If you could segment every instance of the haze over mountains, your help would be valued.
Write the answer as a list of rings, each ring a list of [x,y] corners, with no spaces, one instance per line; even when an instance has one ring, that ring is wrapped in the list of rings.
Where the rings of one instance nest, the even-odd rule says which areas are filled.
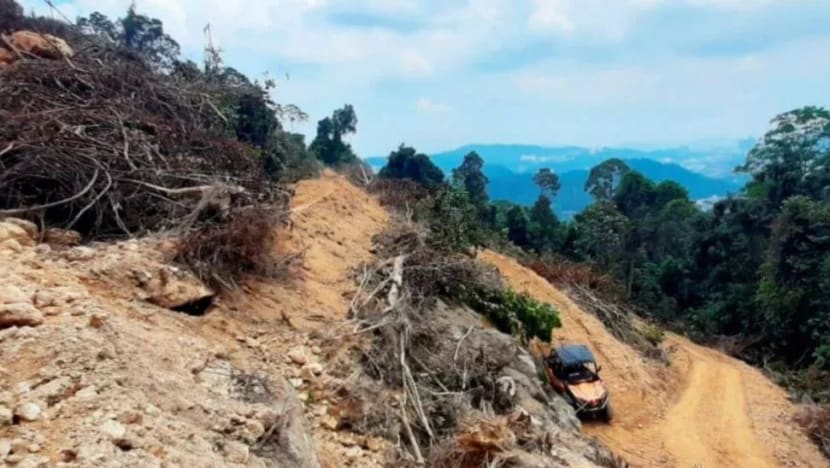
[[[755,142],[751,138],[733,143],[701,144],[678,147],[653,149],[617,148],[600,148],[596,149],[574,146],[548,147],[532,145],[498,144],[471,144],[452,150],[431,155],[432,161],[448,175],[459,165],[467,153],[475,150],[485,161],[484,171],[489,179],[488,192],[492,200],[505,200],[528,205],[532,204],[540,194],[532,179],[533,175],[539,168],[548,167],[559,175],[562,187],[554,203],[555,210],[561,216],[568,218],[582,210],[592,200],[583,188],[591,167],[610,158],[621,158],[633,169],[642,173],[654,181],[673,180],[686,187],[693,199],[697,200],[723,196],[739,191],[745,183],[745,176],[733,173],[734,168],[743,163],[747,152]],[[381,167],[387,162],[384,156],[368,158],[367,162],[375,168]]]

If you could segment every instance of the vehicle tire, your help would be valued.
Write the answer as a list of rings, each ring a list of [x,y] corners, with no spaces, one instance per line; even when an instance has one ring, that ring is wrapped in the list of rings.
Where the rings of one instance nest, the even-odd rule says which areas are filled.
[[[609,401],[606,405],[605,409],[602,414],[602,419],[606,422],[611,422],[613,418],[613,410],[610,402]]]

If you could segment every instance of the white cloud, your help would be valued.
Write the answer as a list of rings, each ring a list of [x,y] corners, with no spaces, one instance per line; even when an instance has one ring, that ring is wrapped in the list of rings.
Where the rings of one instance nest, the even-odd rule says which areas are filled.
[[[441,103],[435,102],[427,98],[420,98],[416,104],[417,109],[421,112],[428,113],[444,113],[449,112],[453,109],[449,105]]]

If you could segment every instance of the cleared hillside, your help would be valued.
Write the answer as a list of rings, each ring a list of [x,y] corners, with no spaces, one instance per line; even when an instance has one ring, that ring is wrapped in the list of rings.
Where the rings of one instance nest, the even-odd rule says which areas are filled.
[[[643,466],[724,466],[739,467],[807,466],[818,467],[827,466],[827,461],[792,420],[799,408],[789,401],[785,392],[756,369],[716,351],[696,345],[681,337],[670,334],[664,344],[672,362],[668,367],[646,359],[611,335],[597,318],[583,311],[562,292],[512,258],[485,250],[480,257],[497,267],[513,288],[527,292],[539,300],[550,302],[560,310],[563,326],[553,332],[553,343],[587,343],[595,352],[603,368],[601,373],[610,387],[616,418],[611,425],[584,423],[584,431],[597,437],[631,462]]]

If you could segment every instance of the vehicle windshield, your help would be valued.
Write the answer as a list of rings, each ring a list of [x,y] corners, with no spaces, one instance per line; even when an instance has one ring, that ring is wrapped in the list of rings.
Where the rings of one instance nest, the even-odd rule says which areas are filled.
[[[574,383],[596,380],[598,378],[597,373],[596,364],[592,362],[585,363],[569,366],[565,370],[565,374],[569,382]]]

